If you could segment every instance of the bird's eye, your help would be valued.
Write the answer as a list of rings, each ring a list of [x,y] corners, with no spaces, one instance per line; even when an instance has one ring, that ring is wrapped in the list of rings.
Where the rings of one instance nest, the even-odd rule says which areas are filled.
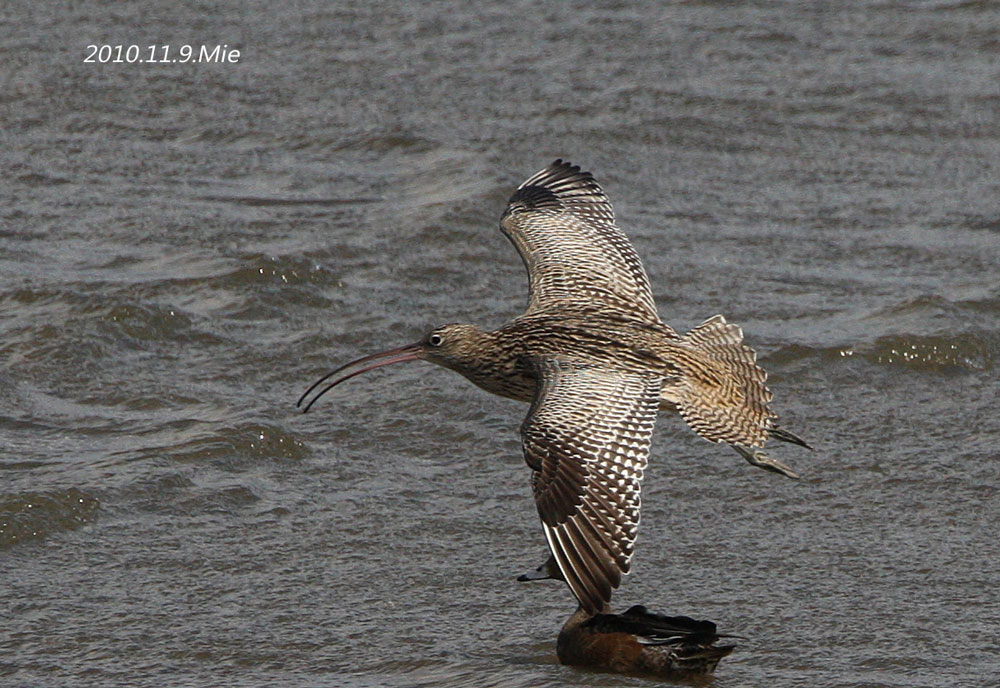
[[[443,338],[440,334],[434,333],[429,336],[427,341],[430,346],[436,347],[440,346],[443,342]]]

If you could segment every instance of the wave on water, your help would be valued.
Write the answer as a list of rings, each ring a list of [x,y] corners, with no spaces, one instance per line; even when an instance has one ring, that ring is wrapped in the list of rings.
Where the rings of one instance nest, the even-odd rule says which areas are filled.
[[[97,498],[75,488],[65,490],[0,496],[0,551],[20,543],[40,539],[61,532],[74,530],[96,520],[100,505]]]
[[[987,337],[970,334],[950,336],[897,334],[879,337],[873,341],[852,343],[829,347],[813,347],[795,344],[786,346],[762,359],[769,365],[778,367],[799,361],[818,357],[828,364],[838,360],[853,358],[861,358],[869,363],[881,366],[902,366],[912,370],[930,372],[943,372],[949,369],[960,369],[979,372],[991,370],[995,364],[1000,343]]]
[[[764,357],[773,366],[816,357],[828,362],[851,358],[859,358],[878,366],[900,366],[914,371],[943,372],[950,370],[985,371],[992,370],[1000,354],[1000,331],[995,326],[999,300],[991,296],[956,299],[924,295],[858,317],[836,333],[822,332],[829,340],[819,347],[804,342],[787,345]]]
[[[862,352],[866,359],[873,363],[885,365],[900,365],[916,369],[933,370],[954,367],[978,371],[990,370],[994,364],[995,352],[991,348],[988,341],[971,334],[964,334],[953,337],[908,335],[897,335],[878,338],[872,347]]]

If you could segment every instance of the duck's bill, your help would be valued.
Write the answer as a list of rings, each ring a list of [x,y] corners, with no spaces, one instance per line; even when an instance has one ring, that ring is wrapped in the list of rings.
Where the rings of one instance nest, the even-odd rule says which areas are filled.
[[[519,582],[527,582],[541,580],[547,580],[552,579],[552,576],[547,572],[544,564],[536,569],[520,575],[515,579]]]
[[[351,378],[377,368],[397,363],[415,360],[420,357],[421,347],[420,343],[415,343],[363,357],[340,367],[323,376],[309,387],[298,400],[296,407],[302,407],[304,413],[309,411],[315,402],[337,385]],[[311,393],[334,376],[338,376],[321,389],[308,403],[304,403]]]

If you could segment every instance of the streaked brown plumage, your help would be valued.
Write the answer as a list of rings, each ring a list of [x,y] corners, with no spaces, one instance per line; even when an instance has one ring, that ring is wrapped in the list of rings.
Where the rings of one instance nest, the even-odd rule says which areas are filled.
[[[491,332],[464,323],[437,327],[416,343],[360,359],[329,373],[306,391],[299,403],[330,376],[343,373],[314,396],[305,409],[338,383],[371,369],[396,362],[422,359],[454,370],[491,393],[532,403],[520,432],[546,539],[565,580],[587,613],[603,610],[630,564],[639,521],[640,484],[646,465],[657,410],[674,408],[702,438],[732,444],[751,463],[795,477],[789,468],[758,451],[769,437],[805,444],[795,436],[776,428],[764,371],[756,364],[754,352],[742,342],[742,331],[717,315],[682,337],[658,318],[646,272],[626,236],[615,226],[612,206],[591,174],[558,160],[519,186],[499,222],[521,255],[529,274],[529,299],[526,314]]]

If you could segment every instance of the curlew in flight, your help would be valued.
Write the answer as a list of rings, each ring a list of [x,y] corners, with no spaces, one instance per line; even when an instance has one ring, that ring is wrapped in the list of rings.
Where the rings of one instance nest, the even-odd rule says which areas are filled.
[[[790,469],[759,450],[771,438],[807,446],[794,435],[777,427],[764,370],[757,365],[754,351],[743,343],[742,331],[717,314],[681,337],[658,317],[646,273],[630,242],[616,225],[611,203],[591,174],[558,159],[518,187],[501,218],[499,226],[519,251],[530,277],[527,312],[492,332],[470,324],[448,324],[432,330],[416,343],[358,359],[322,377],[302,395],[299,405],[326,380],[340,373],[305,404],[304,411],[336,385],[359,374],[389,364],[420,359],[454,370],[487,391],[532,404],[521,427],[523,449],[546,539],[558,569],[587,614],[602,612],[630,566],[640,517],[640,484],[647,462],[654,422],[660,409],[677,411],[697,434],[710,441],[731,444],[749,463],[796,478]]]

